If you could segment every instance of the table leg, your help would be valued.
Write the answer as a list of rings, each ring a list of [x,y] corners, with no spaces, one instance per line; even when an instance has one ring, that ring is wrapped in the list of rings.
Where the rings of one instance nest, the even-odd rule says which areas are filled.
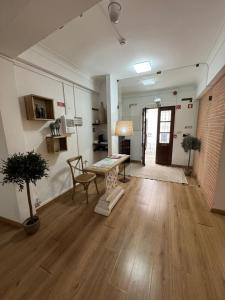
[[[106,193],[107,195],[111,195],[109,194],[111,193],[113,189],[115,189],[118,184],[118,176],[119,168],[117,167],[115,168],[114,168],[109,172],[105,174]]]
[[[123,177],[120,179],[119,180],[120,182],[127,183],[129,180],[130,179],[126,177],[126,161],[124,161],[123,166]]]
[[[120,168],[116,167],[112,169],[112,170],[105,174],[105,177],[106,191],[100,198],[95,208],[95,212],[103,215],[108,216],[113,208],[124,193],[124,189],[119,185],[118,184],[118,175],[119,169]]]

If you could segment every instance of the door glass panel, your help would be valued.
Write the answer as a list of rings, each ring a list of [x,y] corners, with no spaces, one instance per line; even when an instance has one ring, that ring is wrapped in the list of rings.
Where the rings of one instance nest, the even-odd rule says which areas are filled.
[[[171,121],[171,110],[163,110],[165,111],[161,111],[160,121]]]
[[[162,132],[164,133],[160,133],[160,135],[159,142],[163,144],[169,144],[170,138],[170,133],[168,133]]]
[[[171,122],[160,122],[160,132],[170,132],[170,130]]]

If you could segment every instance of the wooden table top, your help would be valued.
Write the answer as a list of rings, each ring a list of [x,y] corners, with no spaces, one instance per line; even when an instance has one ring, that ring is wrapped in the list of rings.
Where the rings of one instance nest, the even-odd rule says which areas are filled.
[[[88,172],[92,172],[98,174],[105,174],[109,172],[114,168],[118,166],[125,161],[130,157],[130,155],[122,154],[117,154],[121,156],[120,158],[116,158],[106,157],[114,161],[116,162],[111,163],[108,165],[104,164],[103,161],[107,159],[106,158],[88,167],[84,168],[84,170]],[[102,166],[101,167],[101,163],[102,161]]]

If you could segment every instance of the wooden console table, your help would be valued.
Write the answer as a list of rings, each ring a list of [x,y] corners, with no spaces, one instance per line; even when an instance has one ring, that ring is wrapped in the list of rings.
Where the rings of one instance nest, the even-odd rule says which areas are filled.
[[[95,208],[95,212],[105,216],[109,216],[113,208],[124,193],[124,189],[119,185],[118,186],[118,181],[119,165],[125,162],[131,156],[127,155],[119,154],[118,156],[119,158],[108,157],[96,163],[89,167],[86,167],[84,170],[105,176],[105,180],[106,190],[104,194],[100,198]]]

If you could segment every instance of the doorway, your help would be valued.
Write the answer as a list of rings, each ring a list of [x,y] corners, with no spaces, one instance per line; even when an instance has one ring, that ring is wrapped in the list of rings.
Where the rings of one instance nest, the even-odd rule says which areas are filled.
[[[145,162],[147,165],[151,164],[155,164],[156,158],[156,145],[157,137],[158,117],[158,108],[154,108],[156,109],[147,109],[146,112],[146,138],[145,157]]]
[[[158,164],[163,165],[170,166],[172,162],[173,136],[174,130],[175,108],[173,105],[168,107],[150,108],[144,108],[142,114],[142,165],[151,165]]]
[[[152,109],[148,108],[144,108],[142,112],[142,164],[131,162],[126,172],[131,176],[154,180],[180,183],[184,184],[188,183],[182,168],[171,167],[172,160],[172,156],[174,132],[175,110],[175,106],[169,106],[167,107],[161,107]]]

